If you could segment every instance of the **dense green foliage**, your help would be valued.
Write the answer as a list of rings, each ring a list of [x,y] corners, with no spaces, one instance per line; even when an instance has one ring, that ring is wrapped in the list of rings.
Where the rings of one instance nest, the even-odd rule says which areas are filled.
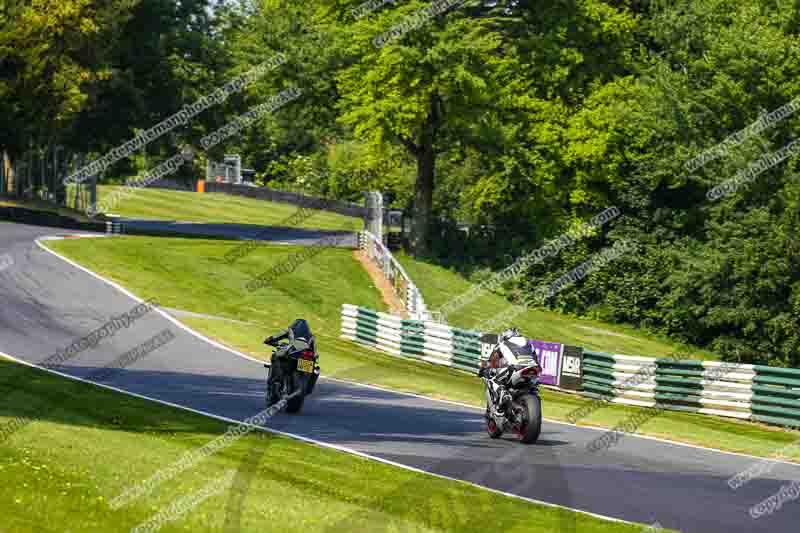
[[[12,162],[27,149],[58,145],[70,152],[89,154],[90,160],[99,157],[223,84],[237,66],[230,60],[221,36],[225,21],[211,16],[209,0],[183,0],[179,3],[156,0],[0,0],[0,155],[4,152]],[[197,117],[195,121],[155,140],[134,156],[115,165],[107,175],[136,174],[142,164],[139,158],[149,158],[147,168],[175,154],[184,142],[195,142],[200,134],[223,122],[224,107]]]
[[[215,148],[213,155],[241,152],[262,183],[357,201],[366,188],[394,192],[394,207],[414,208],[414,252],[471,274],[486,275],[612,205],[623,211],[620,217],[503,288],[512,300],[519,298],[622,238],[639,243],[636,251],[595,272],[546,303],[553,308],[653,329],[716,351],[733,360],[800,366],[800,272],[797,237],[800,191],[793,157],[770,168],[733,194],[711,201],[705,193],[793,140],[800,113],[789,114],[698,168],[689,161],[800,95],[800,5],[793,0],[468,0],[429,16],[424,9],[445,3],[409,0],[359,10],[360,0],[289,2],[285,0],[165,1],[157,0],[40,0],[30,3],[0,0],[0,100],[0,148],[13,153],[32,143],[64,142],[100,153],[276,53],[286,53],[288,62],[229,100],[148,149],[163,157],[272,95],[296,85],[304,96]],[[470,224],[469,236],[458,228]]]

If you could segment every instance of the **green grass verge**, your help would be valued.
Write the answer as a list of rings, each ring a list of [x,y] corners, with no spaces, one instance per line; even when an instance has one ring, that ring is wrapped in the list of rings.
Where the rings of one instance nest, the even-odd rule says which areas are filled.
[[[287,225],[283,221],[290,217],[298,210],[298,206],[218,193],[197,193],[145,188],[136,191],[132,196],[123,199],[109,212],[123,217],[209,223],[235,223],[261,225]],[[355,219],[331,212],[319,210],[296,227],[311,229],[346,230]],[[98,186],[99,203],[113,192],[124,188],[116,186]]]
[[[515,500],[461,483],[428,476],[280,436],[253,433],[238,440],[120,509],[113,509],[108,503],[126,490],[225,433],[228,426],[220,421],[59,377],[0,359],[0,382],[5,400],[0,405],[0,427],[19,416],[31,416],[34,421],[0,444],[0,513],[3,530],[18,532],[127,531],[147,521],[180,499],[190,497],[234,471],[244,475],[175,520],[164,524],[161,532],[223,531],[232,501],[241,501],[240,531],[267,532],[308,531],[345,532],[357,531],[482,532],[499,527],[502,531],[551,532],[573,523],[576,531],[596,533],[637,532],[640,526],[618,524],[575,513]]]
[[[547,341],[579,346],[603,352],[648,357],[665,357],[674,353],[678,346],[674,341],[629,326],[609,324],[600,321],[573,317],[542,309],[530,309],[513,318],[513,324],[521,329],[527,336]],[[419,261],[403,254],[398,254],[397,258],[422,293],[429,308],[434,311],[451,301],[457,296],[469,290],[473,285],[462,276],[446,268]],[[484,290],[477,299],[446,317],[448,325],[470,329],[513,306],[502,296]],[[696,360],[719,360],[718,354],[695,347],[690,358]]]
[[[276,280],[272,286],[250,294],[243,288],[249,277],[266,270],[298,249],[294,247],[262,246],[233,266],[226,266],[221,259],[235,242],[124,237],[110,239],[51,241],[47,245],[94,271],[127,287],[142,298],[157,297],[163,306],[224,318],[253,322],[256,326],[203,318],[181,318],[189,326],[206,335],[243,352],[266,360],[269,354],[262,343],[264,337],[284,327],[295,318],[306,317],[318,337],[324,375],[481,406],[483,401],[482,387],[477,377],[446,368],[382,354],[339,338],[341,303],[349,303],[385,311],[386,307],[368,277],[348,250],[327,250],[293,272]],[[638,432],[693,444],[766,457],[800,435],[781,429],[728,419],[674,412],[668,412],[645,423]],[[588,402],[574,395],[547,390],[543,392],[544,414],[548,419],[565,420],[570,411]],[[611,428],[639,409],[627,406],[609,405],[580,420],[581,424]],[[544,339],[563,340],[556,336],[540,335]],[[669,353],[665,344],[662,353]]]

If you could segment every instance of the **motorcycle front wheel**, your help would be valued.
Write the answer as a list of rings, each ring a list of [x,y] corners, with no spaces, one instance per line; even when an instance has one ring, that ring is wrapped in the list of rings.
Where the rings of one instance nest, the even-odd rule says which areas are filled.
[[[497,425],[494,419],[490,414],[490,408],[488,404],[487,405],[485,415],[486,425],[486,429],[488,434],[492,439],[496,439],[500,437],[503,432]]]
[[[531,444],[536,442],[540,436],[542,418],[541,401],[538,396],[531,394],[527,394],[515,402],[519,408],[518,412],[522,418],[517,429],[518,434],[521,442],[525,444]]]

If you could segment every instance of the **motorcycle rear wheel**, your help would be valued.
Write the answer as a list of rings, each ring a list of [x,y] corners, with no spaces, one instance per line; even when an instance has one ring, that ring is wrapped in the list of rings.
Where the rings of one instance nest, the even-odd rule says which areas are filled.
[[[287,389],[291,391],[290,394],[300,391],[299,393],[288,401],[286,409],[287,413],[294,414],[299,412],[303,407],[307,385],[307,378],[294,373],[287,381]]]
[[[538,440],[541,430],[542,415],[540,398],[537,395],[527,394],[517,402],[520,407],[524,418],[519,427],[518,434],[521,442],[525,444],[530,444],[534,443]]]
[[[266,404],[268,408],[274,405],[280,400],[282,387],[280,382],[273,381],[271,373],[272,368],[267,380],[266,395]]]

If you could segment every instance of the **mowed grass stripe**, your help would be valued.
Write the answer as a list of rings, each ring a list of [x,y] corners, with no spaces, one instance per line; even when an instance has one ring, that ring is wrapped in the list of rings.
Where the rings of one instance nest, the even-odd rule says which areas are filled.
[[[219,193],[201,193],[142,188],[117,203],[109,212],[123,217],[208,223],[231,223],[261,225],[267,226],[280,225],[287,226],[285,221],[300,209],[295,205]],[[360,224],[358,219],[327,211],[317,210],[313,214],[294,227],[310,229],[341,230],[348,230],[352,223]],[[98,187],[98,198],[100,203],[115,192],[124,190],[121,186],[102,186]]]

